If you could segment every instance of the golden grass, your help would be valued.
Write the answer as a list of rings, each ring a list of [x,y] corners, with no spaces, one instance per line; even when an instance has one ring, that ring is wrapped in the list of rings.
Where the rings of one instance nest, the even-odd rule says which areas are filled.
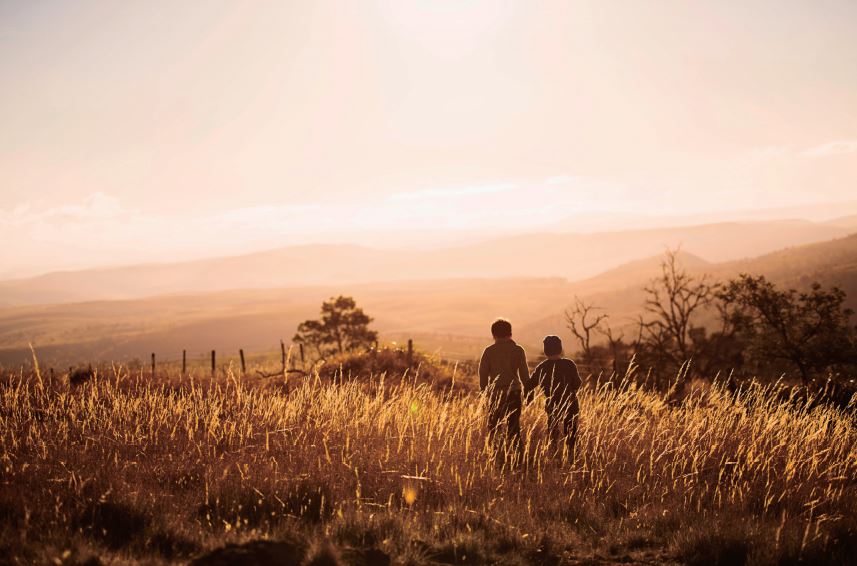
[[[0,496],[0,551],[21,561],[73,561],[97,554],[125,562],[183,559],[229,542],[298,536],[312,550],[320,545],[349,563],[352,549],[375,548],[403,563],[462,562],[558,563],[583,559],[678,560],[693,563],[787,563],[802,556],[835,561],[854,549],[857,500],[857,433],[852,418],[833,409],[779,401],[769,388],[755,385],[735,398],[717,385],[702,388],[674,407],[656,394],[630,386],[588,385],[579,396],[582,412],[576,462],[569,463],[550,458],[542,402],[530,403],[524,412],[527,463],[513,469],[494,457],[485,435],[485,400],[474,394],[437,390],[418,379],[386,376],[334,385],[315,376],[290,385],[230,375],[219,380],[166,377],[157,383],[117,369],[76,388],[21,373],[4,376],[0,388],[0,454],[4,479]]]

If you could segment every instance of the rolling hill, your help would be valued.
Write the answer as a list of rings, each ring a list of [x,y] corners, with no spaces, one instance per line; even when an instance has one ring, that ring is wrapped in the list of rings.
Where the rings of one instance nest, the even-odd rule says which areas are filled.
[[[568,233],[523,235],[440,249],[413,251],[384,250],[352,245],[319,245],[297,246],[246,255],[168,264],[158,264],[52,273],[33,278],[0,282],[0,303],[2,307],[101,300],[125,300],[175,293],[224,291],[234,289],[257,289],[300,286],[351,285],[375,282],[480,278],[555,277],[580,280],[632,261],[659,254],[667,247],[682,246],[707,261],[720,262],[756,256],[786,247],[827,240],[848,234],[849,230],[843,227],[795,220],[785,221],[724,223],[682,227],[583,234]]]
[[[697,276],[706,275],[714,281],[722,281],[743,273],[762,274],[778,284],[790,288],[804,288],[817,281],[826,287],[837,286],[847,293],[847,306],[857,311],[857,234],[825,242],[791,247],[754,258],[716,263],[708,263],[686,252],[679,258],[688,270]],[[616,326],[626,325],[639,314],[645,298],[643,286],[660,273],[661,256],[653,256],[606,272],[596,277],[574,284],[574,293],[607,312]],[[533,342],[556,328],[565,328],[561,308],[555,313],[522,326],[519,334],[524,341]]]
[[[464,359],[476,357],[488,338],[488,325],[495,316],[508,316],[515,324],[515,336],[531,351],[537,351],[542,337],[549,333],[567,334],[561,312],[576,294],[604,308],[618,325],[639,312],[645,283],[658,274],[660,255],[634,261],[577,283],[558,278],[463,279],[351,284],[179,294],[123,301],[95,301],[70,304],[14,307],[0,310],[0,364],[17,365],[29,358],[28,342],[33,342],[45,363],[60,366],[91,359],[116,360],[145,359],[150,352],[157,352],[160,359],[176,359],[185,348],[191,357],[201,359],[213,348],[227,355],[236,355],[238,348],[257,352],[276,348],[281,337],[288,342],[300,321],[317,316],[320,301],[336,294],[350,294],[373,316],[384,341],[415,339],[419,347],[429,350],[439,349],[445,356]],[[857,234],[821,243],[793,247],[751,259],[713,263],[683,251],[680,258],[690,271],[722,279],[744,272],[761,273],[782,284],[801,287],[815,280],[844,288],[852,306],[857,305]]]
[[[45,363],[60,366],[92,359],[109,360],[142,359],[157,351],[159,359],[180,358],[182,349],[201,359],[212,349],[233,356],[240,347],[253,352],[277,348],[281,338],[289,342],[299,322],[317,316],[321,302],[331,296],[342,293],[353,295],[360,305],[372,316],[385,341],[415,339],[422,349],[442,347],[446,356],[467,358],[477,352],[491,318],[502,315],[519,321],[554,311],[556,297],[570,297],[571,284],[562,279],[507,279],[503,280],[453,280],[235,291],[174,295],[123,301],[98,301],[56,305],[16,307],[0,311],[0,364],[17,364],[30,358],[28,343],[33,342]]]

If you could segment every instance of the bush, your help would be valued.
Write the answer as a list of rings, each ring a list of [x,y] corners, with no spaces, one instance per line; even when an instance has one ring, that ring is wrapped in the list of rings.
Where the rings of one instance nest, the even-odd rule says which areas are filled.
[[[95,373],[91,365],[87,367],[81,367],[73,369],[69,374],[68,380],[71,385],[80,385],[94,378]]]
[[[401,348],[384,347],[366,352],[355,352],[333,357],[319,367],[319,376],[336,381],[363,380],[377,379],[384,374],[387,380],[409,377],[424,383],[428,383],[438,389],[446,389],[454,385],[458,388],[469,389],[470,382],[463,380],[464,376],[472,372],[469,364],[461,365],[418,351],[413,351],[411,367],[409,366],[407,351]]]

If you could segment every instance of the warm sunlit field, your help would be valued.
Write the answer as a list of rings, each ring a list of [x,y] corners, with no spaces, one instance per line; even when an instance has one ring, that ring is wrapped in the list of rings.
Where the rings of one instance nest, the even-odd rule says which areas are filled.
[[[294,380],[224,377],[215,380],[164,375],[157,383],[117,368],[75,387],[34,373],[5,374],[0,385],[0,455],[2,462],[0,553],[11,563],[118,563],[187,561],[230,543],[269,540],[240,550],[242,563],[275,564],[493,563],[526,564],[665,562],[700,564],[842,564],[857,557],[857,437],[854,421],[833,409],[779,400],[764,387],[752,387],[736,396],[717,386],[701,388],[674,406],[656,394],[627,387],[588,383],[581,395],[582,417],[577,458],[572,464],[549,458],[541,398],[524,409],[527,463],[512,471],[493,457],[485,439],[485,402],[465,388],[433,387],[420,378],[389,376],[338,384],[317,376]],[[203,563],[223,564],[228,557],[221,552]]]

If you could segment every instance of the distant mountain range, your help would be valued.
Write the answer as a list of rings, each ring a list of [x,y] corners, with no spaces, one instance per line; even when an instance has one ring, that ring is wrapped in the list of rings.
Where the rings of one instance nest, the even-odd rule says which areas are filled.
[[[489,339],[488,326],[495,316],[508,316],[515,325],[515,337],[535,354],[543,335],[556,332],[569,339],[562,313],[576,295],[603,308],[618,327],[641,311],[644,285],[660,272],[661,250],[648,257],[634,260],[590,278],[572,282],[564,278],[476,278],[372,283],[338,283],[321,286],[195,292],[129,300],[104,300],[67,304],[13,307],[0,310],[0,364],[20,364],[29,357],[28,341],[33,343],[44,362],[62,367],[78,361],[144,359],[153,351],[162,359],[176,359],[185,348],[192,357],[201,359],[213,348],[229,356],[241,348],[251,352],[276,348],[281,337],[288,342],[300,321],[317,316],[321,300],[340,294],[353,295],[373,318],[385,341],[413,338],[421,349],[438,350],[448,357],[473,358]],[[782,285],[804,287],[817,280],[826,286],[837,285],[847,292],[850,306],[857,307],[857,234],[823,242],[791,247],[749,259],[715,262],[700,258],[688,244],[679,258],[690,272],[720,280],[745,272],[763,274]],[[521,263],[532,265],[532,259],[522,259]]]
[[[596,233],[542,233],[501,238],[465,245],[430,250],[398,251],[351,245],[303,245],[238,256],[165,264],[156,264],[50,273],[38,277],[0,282],[0,307],[102,300],[132,299],[174,293],[192,293],[245,289],[332,285],[342,288],[360,283],[463,278],[558,277],[574,281],[584,279],[623,264],[661,253],[665,248],[680,246],[711,263],[752,257],[783,248],[841,237],[857,229],[848,218],[837,224],[792,220],[720,223],[666,228],[630,230]]]
[[[631,213],[619,213],[612,211],[582,213],[562,220],[553,226],[554,230],[574,232],[604,232],[606,226],[612,226],[618,229],[642,229],[675,227],[733,222],[759,222],[790,219],[800,219],[825,224],[853,229],[857,228],[857,200],[832,203],[821,203],[779,207],[713,211],[704,213],[647,215]]]

